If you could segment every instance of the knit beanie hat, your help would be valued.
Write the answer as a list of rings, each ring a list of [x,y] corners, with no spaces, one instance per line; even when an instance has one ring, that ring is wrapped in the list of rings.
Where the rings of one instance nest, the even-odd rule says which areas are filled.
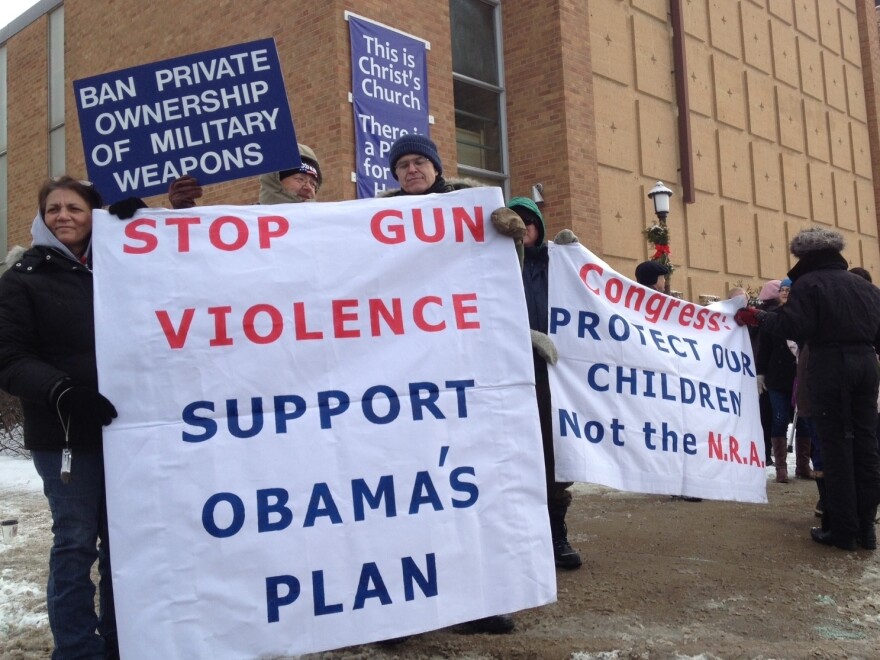
[[[668,275],[669,271],[668,267],[656,261],[651,260],[640,263],[635,270],[636,281],[645,286],[652,286],[656,284],[660,276]]]
[[[507,206],[519,214],[526,222],[531,219],[538,228],[539,236],[536,245],[540,246],[544,244],[546,231],[544,218],[538,206],[532,199],[524,197],[515,197],[510,199]],[[529,216],[535,216],[531,218]]]
[[[781,280],[771,280],[764,284],[758,296],[759,301],[765,302],[778,299],[779,295],[779,289],[781,284]]]
[[[392,175],[397,181],[396,165],[398,160],[402,157],[408,154],[415,154],[420,155],[430,160],[437,171],[438,176],[442,174],[442,163],[435,144],[430,138],[425,135],[419,134],[406,134],[397,139],[392,145],[389,152],[389,163]]]
[[[799,232],[792,240],[790,244],[790,253],[799,259],[814,252],[827,251],[838,252],[842,251],[845,245],[843,236],[839,232],[832,230],[818,227],[814,227]]]
[[[319,186],[322,185],[323,180],[318,160],[314,151],[308,146],[304,144],[298,143],[298,150],[302,163],[302,167],[283,170],[279,172],[279,179],[283,179],[294,174],[299,173],[309,174],[316,177]]]
[[[781,280],[780,285],[780,289],[783,288],[791,288],[793,281],[789,278],[785,278]]]

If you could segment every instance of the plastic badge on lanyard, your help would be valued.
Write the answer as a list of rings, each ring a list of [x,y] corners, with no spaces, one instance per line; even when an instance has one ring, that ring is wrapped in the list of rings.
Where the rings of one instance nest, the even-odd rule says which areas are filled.
[[[69,483],[71,476],[71,468],[72,456],[69,449],[65,448],[62,453],[61,468],[60,477],[63,483]]]

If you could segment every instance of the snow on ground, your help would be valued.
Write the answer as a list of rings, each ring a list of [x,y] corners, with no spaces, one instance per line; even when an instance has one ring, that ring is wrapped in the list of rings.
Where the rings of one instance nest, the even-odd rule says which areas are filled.
[[[21,563],[22,549],[26,547],[40,547],[39,554],[46,552],[51,534],[51,518],[42,493],[42,482],[29,458],[0,455],[0,520],[18,519],[18,535],[7,544],[0,539],[0,638],[9,639],[14,635],[30,629],[36,635],[49,626],[45,606],[45,564],[40,564],[41,570],[35,574]]]
[[[42,483],[30,459],[4,455],[0,455],[0,491],[10,490],[42,492]],[[6,514],[0,504],[0,516],[6,520]]]

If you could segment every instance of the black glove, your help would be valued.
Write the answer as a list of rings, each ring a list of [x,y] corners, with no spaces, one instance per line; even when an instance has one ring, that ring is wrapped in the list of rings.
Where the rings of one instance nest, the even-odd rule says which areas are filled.
[[[177,209],[188,209],[196,206],[196,199],[202,197],[203,191],[197,179],[190,175],[185,175],[173,180],[169,187],[168,193],[172,208]]]
[[[122,220],[130,219],[140,209],[149,207],[141,198],[135,197],[130,197],[112,204],[108,208],[108,212]]]
[[[113,418],[117,418],[117,411],[111,402],[96,390],[90,387],[74,384],[69,380],[55,387],[51,396],[51,405],[59,414],[63,423],[68,424],[75,428],[89,428],[100,429],[101,426],[110,424]]]

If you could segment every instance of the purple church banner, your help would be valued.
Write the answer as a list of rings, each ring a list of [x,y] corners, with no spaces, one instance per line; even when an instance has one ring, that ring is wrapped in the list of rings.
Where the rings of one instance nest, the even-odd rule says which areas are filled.
[[[352,60],[352,96],[356,142],[356,177],[358,198],[371,198],[387,188],[399,187],[388,167],[388,150],[399,136],[412,133],[429,134],[429,125],[426,53],[428,46],[425,41],[406,35],[391,28],[348,14]]]

